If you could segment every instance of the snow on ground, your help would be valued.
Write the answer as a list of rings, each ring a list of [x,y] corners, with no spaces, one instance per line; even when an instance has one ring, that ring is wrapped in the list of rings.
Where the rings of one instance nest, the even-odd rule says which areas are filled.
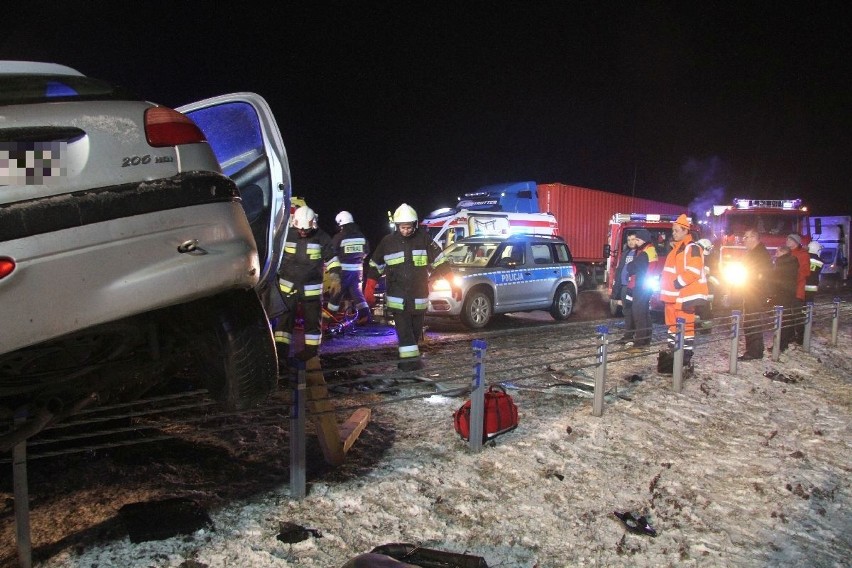
[[[315,479],[303,501],[290,500],[286,481],[276,489],[210,512],[216,528],[169,540],[131,544],[129,538],[61,552],[38,567],[337,567],[380,544],[403,542],[484,557],[489,567],[636,566],[849,566],[852,549],[852,420],[852,356],[849,325],[843,326],[838,347],[828,346],[828,329],[815,329],[811,353],[796,349],[773,361],[741,362],[736,376],[728,373],[728,341],[701,346],[696,356],[696,373],[678,395],[671,390],[671,377],[656,375],[653,356],[608,365],[608,378],[619,385],[619,397],[608,397],[602,418],[593,416],[591,399],[579,401],[554,389],[513,391],[520,413],[520,426],[474,455],[452,430],[451,416],[462,400],[439,396],[375,408],[374,413],[396,425],[394,444],[368,473],[343,480]],[[613,511],[644,513],[659,534],[656,538],[627,532]],[[320,530],[322,536],[287,545],[276,538],[281,520]],[[779,371],[789,382],[764,377],[766,371]],[[639,373],[645,380],[629,383],[624,377]]]

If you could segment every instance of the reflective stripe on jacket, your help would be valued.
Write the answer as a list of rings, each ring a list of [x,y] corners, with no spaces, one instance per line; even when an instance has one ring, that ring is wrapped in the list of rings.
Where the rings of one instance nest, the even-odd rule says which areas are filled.
[[[661,287],[660,298],[665,303],[690,304],[706,302],[709,294],[704,266],[704,258],[702,248],[692,241],[692,236],[687,234],[680,242],[676,242],[666,258],[664,267],[661,276]]]

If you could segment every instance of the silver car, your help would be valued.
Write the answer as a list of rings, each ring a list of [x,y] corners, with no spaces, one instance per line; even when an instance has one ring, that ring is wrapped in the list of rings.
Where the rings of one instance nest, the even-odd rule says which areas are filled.
[[[289,168],[279,130],[264,99],[251,93],[228,95],[187,106],[180,112],[148,102],[108,83],[85,76],[71,68],[50,63],[0,62],[0,303],[0,415],[65,409],[96,399],[102,403],[138,397],[182,365],[186,352],[196,355],[208,390],[227,407],[244,408],[265,397],[277,382],[277,363],[273,339],[261,295],[273,288],[290,208]]]
[[[489,322],[494,314],[547,309],[555,320],[564,320],[571,316],[576,304],[577,296],[576,272],[568,246],[561,237],[515,235],[508,237],[479,236],[461,239],[443,251],[439,264],[430,276],[428,316],[458,317],[464,325],[472,329],[484,328]]]

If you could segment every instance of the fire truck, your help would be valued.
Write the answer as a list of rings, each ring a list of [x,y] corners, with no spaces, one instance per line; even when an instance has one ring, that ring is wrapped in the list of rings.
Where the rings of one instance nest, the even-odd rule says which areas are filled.
[[[610,218],[607,242],[604,247],[604,257],[606,261],[605,279],[607,294],[611,296],[616,274],[617,267],[627,250],[626,246],[628,234],[638,229],[645,229],[649,231],[659,258],[656,266],[651,268],[651,277],[646,279],[647,285],[652,286],[655,291],[651,298],[651,310],[656,311],[663,311],[663,306],[659,296],[660,275],[665,258],[671,248],[672,236],[671,226],[679,215],[673,214],[627,213],[616,213]],[[617,300],[610,300],[610,311],[613,316],[619,315],[621,307]],[[700,230],[698,225],[693,224],[692,231],[694,235],[698,235]]]
[[[714,206],[712,213],[714,256],[715,272],[721,276],[721,289],[716,292],[716,297],[722,297],[724,304],[731,305],[738,296],[736,288],[748,281],[748,276],[745,272],[740,260],[746,251],[743,235],[746,230],[752,228],[757,230],[763,243],[773,257],[777,248],[785,244],[787,234],[796,233],[802,237],[802,246],[806,246],[810,239],[810,230],[808,212],[801,199],[776,200],[736,198],[731,205]]]

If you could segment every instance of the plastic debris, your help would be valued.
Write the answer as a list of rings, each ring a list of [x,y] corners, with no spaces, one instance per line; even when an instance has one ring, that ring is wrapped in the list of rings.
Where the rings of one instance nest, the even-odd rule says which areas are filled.
[[[648,523],[647,519],[644,515],[640,515],[630,512],[619,512],[615,511],[614,514],[626,527],[631,532],[637,534],[655,537],[657,536],[657,531]]]

